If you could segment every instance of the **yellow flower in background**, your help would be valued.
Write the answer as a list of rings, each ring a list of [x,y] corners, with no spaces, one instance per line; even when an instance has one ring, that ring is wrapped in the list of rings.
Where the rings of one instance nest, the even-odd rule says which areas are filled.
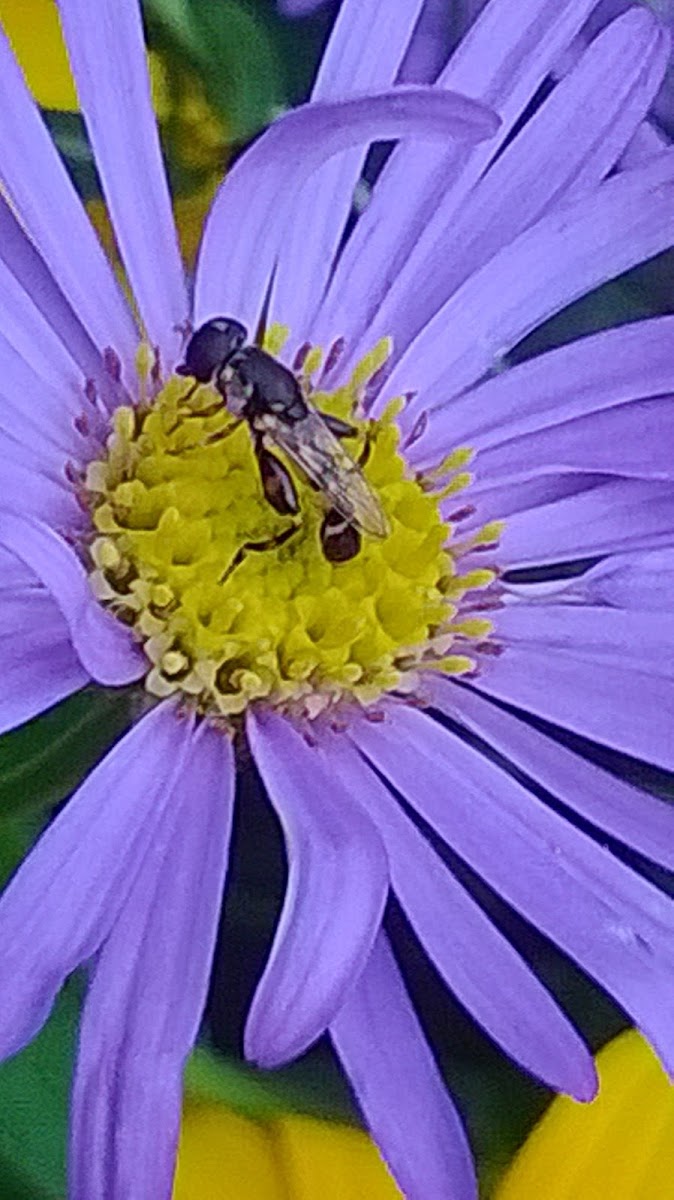
[[[0,19],[23,69],[32,92],[41,106],[48,109],[73,111],[78,107],[75,89],[62,37],[56,6],[52,0],[0,0]]]
[[[228,131],[225,122],[207,101],[202,81],[192,70],[179,70],[172,61],[169,81],[167,66],[161,54],[151,51],[149,61],[154,104],[171,166],[179,177],[180,187],[174,189],[174,207],[183,256],[188,267],[193,264],[204,219],[225,169],[229,151]],[[61,31],[55,0],[0,0],[0,18],[37,102],[47,110],[78,111],[79,105]],[[119,262],[105,206],[101,199],[88,203],[88,210],[106,251],[115,262]]]
[[[252,1120],[231,1111],[221,1105],[187,1103],[185,1110],[173,1200],[317,1200],[400,1200],[400,1194],[368,1136],[356,1129],[303,1116],[287,1115],[263,1122]]]
[[[494,1195],[494,1200],[670,1200],[674,1195],[674,1090],[652,1050],[635,1030],[629,1030],[608,1044],[596,1058],[601,1090],[590,1106],[578,1104],[566,1097],[557,1097],[527,1141]]]

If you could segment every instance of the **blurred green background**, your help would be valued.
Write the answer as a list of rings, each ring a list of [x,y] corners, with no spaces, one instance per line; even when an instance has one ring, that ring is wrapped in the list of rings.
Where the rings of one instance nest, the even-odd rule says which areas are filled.
[[[335,6],[300,21],[283,20],[269,0],[148,0],[144,5],[154,92],[187,262],[193,260],[201,224],[216,185],[231,160],[274,115],[307,96]],[[202,1044],[187,1069],[188,1098],[193,1110],[217,1100],[263,1123],[286,1111],[355,1122],[355,1112],[327,1044],[320,1045],[294,1066],[270,1075],[257,1074],[240,1063],[243,1017],[269,946],[284,887],[285,873],[279,827],[263,797],[257,776],[249,769],[240,780],[230,880]],[[400,913],[392,907],[388,923],[410,987],[440,1063],[466,1119],[486,1194],[550,1095],[502,1057],[448,994],[415,944]],[[89,688],[0,742],[0,871],[7,878],[44,825],[95,761],[131,722],[133,700],[130,692]],[[57,1200],[65,1195],[66,1109],[81,985],[77,977],[69,982],[46,1029],[32,1046],[0,1069],[0,1200]],[[51,130],[103,236],[112,249],[94,167],[59,43],[51,0],[0,0],[0,14],[23,62]],[[672,257],[665,255],[590,296],[531,337],[517,352],[517,358],[602,326],[657,313],[671,307]],[[596,1048],[623,1026],[623,1016],[536,932],[508,911],[478,880],[467,878],[473,890],[554,991]],[[608,767],[663,795],[672,795],[671,779],[573,738],[573,744]],[[464,879],[468,874],[462,864],[451,864]]]

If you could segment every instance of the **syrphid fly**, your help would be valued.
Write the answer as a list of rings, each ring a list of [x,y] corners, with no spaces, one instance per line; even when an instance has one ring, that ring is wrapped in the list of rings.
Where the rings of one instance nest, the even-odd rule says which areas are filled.
[[[300,505],[291,475],[272,449],[281,449],[326,501],[326,513],[320,529],[321,548],[328,562],[345,562],[359,554],[362,533],[381,538],[387,535],[388,523],[378,499],[361,470],[368,453],[368,443],[359,463],[350,457],[340,440],[357,434],[356,427],[310,406],[294,373],[261,348],[247,343],[247,331],[241,323],[229,317],[215,317],[204,324],[188,339],[183,362],[176,369],[178,374],[194,377],[198,383],[214,385],[228,410],[237,421],[246,421],[250,429],[266,501],[281,515],[297,515]],[[293,533],[292,527],[277,538],[243,546],[238,562],[246,549],[261,550],[280,544]]]

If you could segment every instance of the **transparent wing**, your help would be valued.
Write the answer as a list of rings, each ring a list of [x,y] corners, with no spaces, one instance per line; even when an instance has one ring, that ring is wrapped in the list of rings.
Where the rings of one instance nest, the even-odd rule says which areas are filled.
[[[350,457],[339,440],[330,430],[317,412],[310,411],[302,420],[289,424],[282,421],[272,414],[265,414],[258,423],[272,442],[286,453],[316,487],[349,522],[371,536],[384,537],[388,532],[388,524],[379,500],[365,478],[359,465]]]

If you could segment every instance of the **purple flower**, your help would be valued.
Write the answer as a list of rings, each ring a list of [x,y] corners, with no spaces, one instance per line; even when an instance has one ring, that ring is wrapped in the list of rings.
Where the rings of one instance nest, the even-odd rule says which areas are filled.
[[[596,1086],[591,1054],[550,993],[432,847],[421,828],[430,827],[498,893],[612,994],[674,1070],[674,904],[603,845],[606,834],[657,863],[674,866],[672,809],[569,750],[527,714],[671,770],[674,525],[672,316],[608,330],[506,369],[507,354],[526,334],[578,297],[670,245],[674,236],[674,155],[666,149],[616,172],[667,68],[668,40],[654,16],[637,7],[607,25],[524,124],[519,119],[595,8],[591,0],[491,0],[432,88],[392,88],[422,5],[344,0],[310,103],[276,122],[231,169],[210,211],[189,304],[149,98],[139,12],[132,0],[59,1],[91,141],[139,320],[125,301],[4,42],[0,48],[0,171],[8,200],[0,203],[0,454],[4,482],[0,526],[3,660],[2,729],[13,728],[92,680],[112,686],[143,680],[147,712],[83,783],[19,869],[0,902],[0,1050],[11,1055],[38,1031],[64,978],[81,963],[90,964],[72,1101],[70,1200],[159,1200],[170,1195],[183,1068],[202,1015],[225,874],[235,781],[235,746],[245,737],[285,833],[289,881],[276,936],[248,1018],[244,1047],[250,1060],[273,1068],[329,1032],[369,1125],[404,1195],[422,1200],[475,1195],[467,1141],[409,1001],[381,923],[389,887],[447,986],[509,1055],[551,1086],[589,1100]],[[314,404],[355,423],[362,484],[385,514],[388,535],[377,538],[346,522],[362,551],[339,563],[325,555],[325,501],[293,471],[300,512],[283,518],[263,497],[246,424],[234,428],[221,395],[172,373],[184,354],[183,331],[222,313],[264,330],[264,344],[295,369]],[[369,142],[400,138],[347,240],[343,237]],[[544,586],[506,584],[502,573],[531,565],[551,568]],[[574,580],[556,578],[554,565],[589,557],[597,564]]]

